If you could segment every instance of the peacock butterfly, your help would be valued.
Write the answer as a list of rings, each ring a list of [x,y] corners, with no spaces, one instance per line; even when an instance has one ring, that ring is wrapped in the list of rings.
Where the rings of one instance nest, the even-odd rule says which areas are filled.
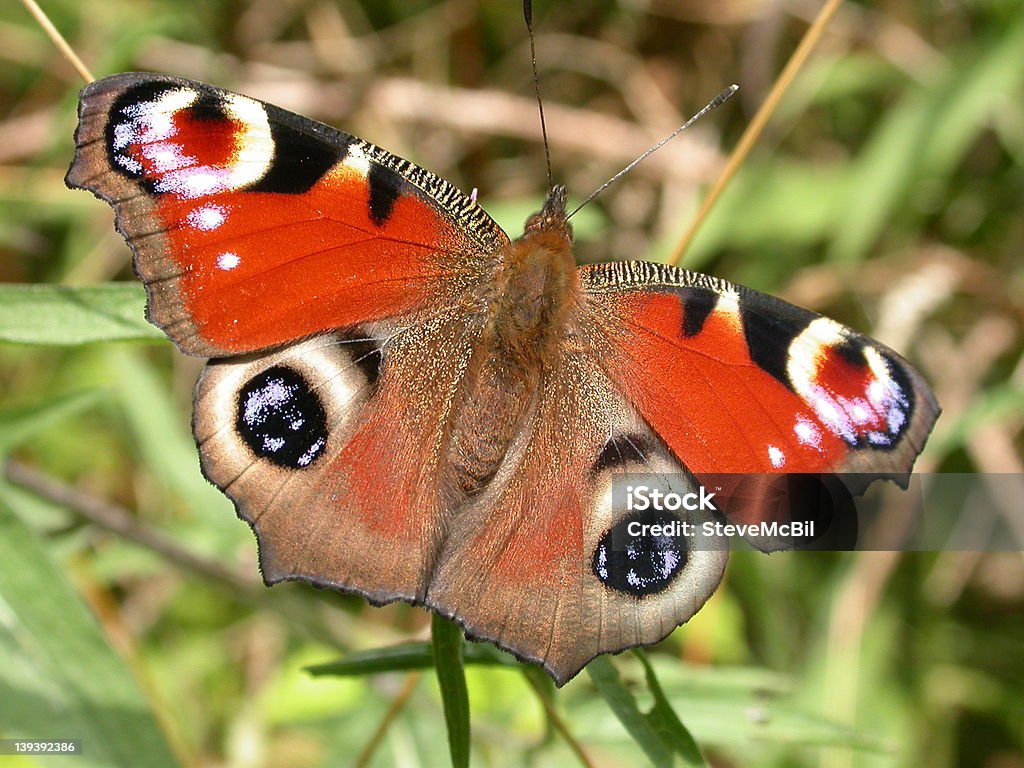
[[[211,358],[195,387],[194,430],[204,474],[230,497],[257,537],[265,583],[294,579],[358,593],[377,605],[402,599],[455,619],[471,634],[540,664],[562,685],[598,654],[659,641],[698,611],[720,582],[728,552],[686,536],[656,534],[630,525],[691,520],[689,511],[652,513],[628,509],[611,491],[611,478],[628,471],[699,479],[723,473],[855,473],[905,482],[938,414],[937,402],[917,372],[894,351],[829,319],[724,280],[641,260],[576,267],[564,188],[557,186],[514,241],[474,201],[443,179],[368,142],[265,103],[201,83],[155,74],[126,73],[93,82],[81,93],[76,155],[65,180],[110,202],[148,294],[147,316],[186,354]],[[743,518],[758,518],[758,491]]]

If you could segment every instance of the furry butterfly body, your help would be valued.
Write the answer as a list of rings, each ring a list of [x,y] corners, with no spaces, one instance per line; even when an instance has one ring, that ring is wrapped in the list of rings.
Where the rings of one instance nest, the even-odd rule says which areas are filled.
[[[446,181],[365,141],[247,97],[176,77],[130,73],[99,80],[82,91],[77,155],[66,180],[111,202],[148,294],[148,315],[184,352],[212,358],[196,387],[194,430],[205,475],[228,495],[258,537],[262,572],[268,584],[290,578],[357,592],[376,603],[407,599],[457,619],[470,633],[543,665],[561,685],[597,654],[658,641],[700,609],[721,579],[727,552],[686,537],[632,535],[625,529],[639,517],[612,500],[611,478],[625,470],[697,479],[715,473],[856,473],[905,481],[939,411],[924,381],[897,353],[826,318],[722,280],[644,261],[575,267],[563,189],[556,187],[519,239],[511,240],[477,204]]]

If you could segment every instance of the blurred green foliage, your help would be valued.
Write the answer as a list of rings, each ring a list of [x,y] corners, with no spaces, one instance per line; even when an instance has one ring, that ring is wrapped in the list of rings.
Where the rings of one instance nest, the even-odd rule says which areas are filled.
[[[106,206],[60,183],[71,157],[78,80],[20,4],[0,6],[0,283],[0,386],[0,449],[15,468],[0,490],[0,737],[85,739],[84,765],[349,765],[372,746],[371,765],[443,765],[463,748],[446,737],[446,713],[458,732],[458,679],[448,679],[445,706],[435,677],[408,671],[343,677],[303,671],[353,653],[335,672],[420,668],[429,661],[426,613],[406,606],[372,608],[360,600],[289,584],[266,590],[258,583],[253,539],[225,499],[202,479],[189,432],[191,388],[201,362],[184,358],[142,321],[140,291]],[[1016,0],[907,4],[883,0],[845,4],[752,155],[707,221],[683,264],[773,292],[878,336],[908,357],[933,385],[945,412],[918,468],[966,472],[1020,472],[1024,395],[1021,331],[1024,318],[1024,4]],[[473,766],[578,764],[565,732],[599,766],[667,760],[659,738],[687,765],[703,759],[685,741],[691,732],[711,765],[800,767],[1024,766],[1024,563],[1017,553],[734,554],[725,584],[697,617],[649,653],[651,668],[630,654],[601,662],[557,693],[490,650],[465,649]],[[471,189],[513,234],[542,198],[545,172],[519,3],[423,2],[50,0],[42,5],[96,75],[135,69],[166,71],[253,94],[364,136]],[[734,0],[712,3],[535,3],[535,24],[555,175],[577,201],[732,81],[742,86],[739,96],[614,186],[576,218],[580,259],[658,258],[668,253],[692,217],[698,200],[799,40],[818,3]],[[98,500],[130,514],[101,524],[25,488],[38,480],[69,484],[75,503]],[[50,765],[69,758],[19,759],[11,765]]]

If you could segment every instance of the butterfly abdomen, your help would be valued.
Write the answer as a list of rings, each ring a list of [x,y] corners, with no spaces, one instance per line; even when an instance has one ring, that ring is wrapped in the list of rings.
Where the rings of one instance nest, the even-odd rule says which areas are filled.
[[[476,496],[487,487],[496,474],[515,437],[521,430],[521,423],[536,390],[536,380],[517,364],[494,357],[487,346],[481,346],[475,355],[463,384],[460,407],[455,410],[450,448],[451,483],[459,495],[465,498]]]

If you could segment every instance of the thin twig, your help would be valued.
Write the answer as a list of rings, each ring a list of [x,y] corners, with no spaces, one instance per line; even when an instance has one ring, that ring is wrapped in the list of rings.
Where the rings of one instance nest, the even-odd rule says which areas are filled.
[[[364,768],[369,765],[387,732],[410,698],[422,675],[418,670],[407,675],[403,686],[389,708],[368,742],[354,762],[353,768]]]
[[[245,603],[277,612],[292,626],[299,628],[316,641],[344,648],[350,647],[352,639],[342,616],[329,602],[332,593],[306,590],[276,592],[265,588],[253,574],[192,553],[161,533],[148,527],[124,508],[99,499],[60,482],[32,468],[10,460],[6,465],[6,475],[10,481],[64,508],[90,523],[160,555],[180,568],[203,576]]]
[[[525,674],[524,677],[533,689],[541,703],[546,713],[548,719],[554,728],[565,741],[569,748],[574,753],[581,764],[587,768],[594,768],[594,764],[581,745],[572,734],[568,727],[550,701],[545,695],[537,681],[529,674]]]
[[[95,78],[43,11],[34,0],[22,0],[22,4],[34,18],[60,52],[87,84],[93,82]]]
[[[96,526],[121,536],[161,555],[186,569],[193,571],[243,592],[261,594],[263,590],[255,579],[215,561],[197,556],[162,534],[142,524],[126,510],[59,482],[33,468],[15,461],[8,461],[6,468],[7,479],[73,512]]]
[[[709,192],[689,228],[668,259],[669,264],[677,265],[690,246],[697,232],[726,186],[748,155],[762,133],[768,121],[775,111],[781,98],[807,59],[831,19],[842,3],[842,0],[826,0],[825,4],[786,65],[763,104],[745,131],[727,163],[725,168]]]

